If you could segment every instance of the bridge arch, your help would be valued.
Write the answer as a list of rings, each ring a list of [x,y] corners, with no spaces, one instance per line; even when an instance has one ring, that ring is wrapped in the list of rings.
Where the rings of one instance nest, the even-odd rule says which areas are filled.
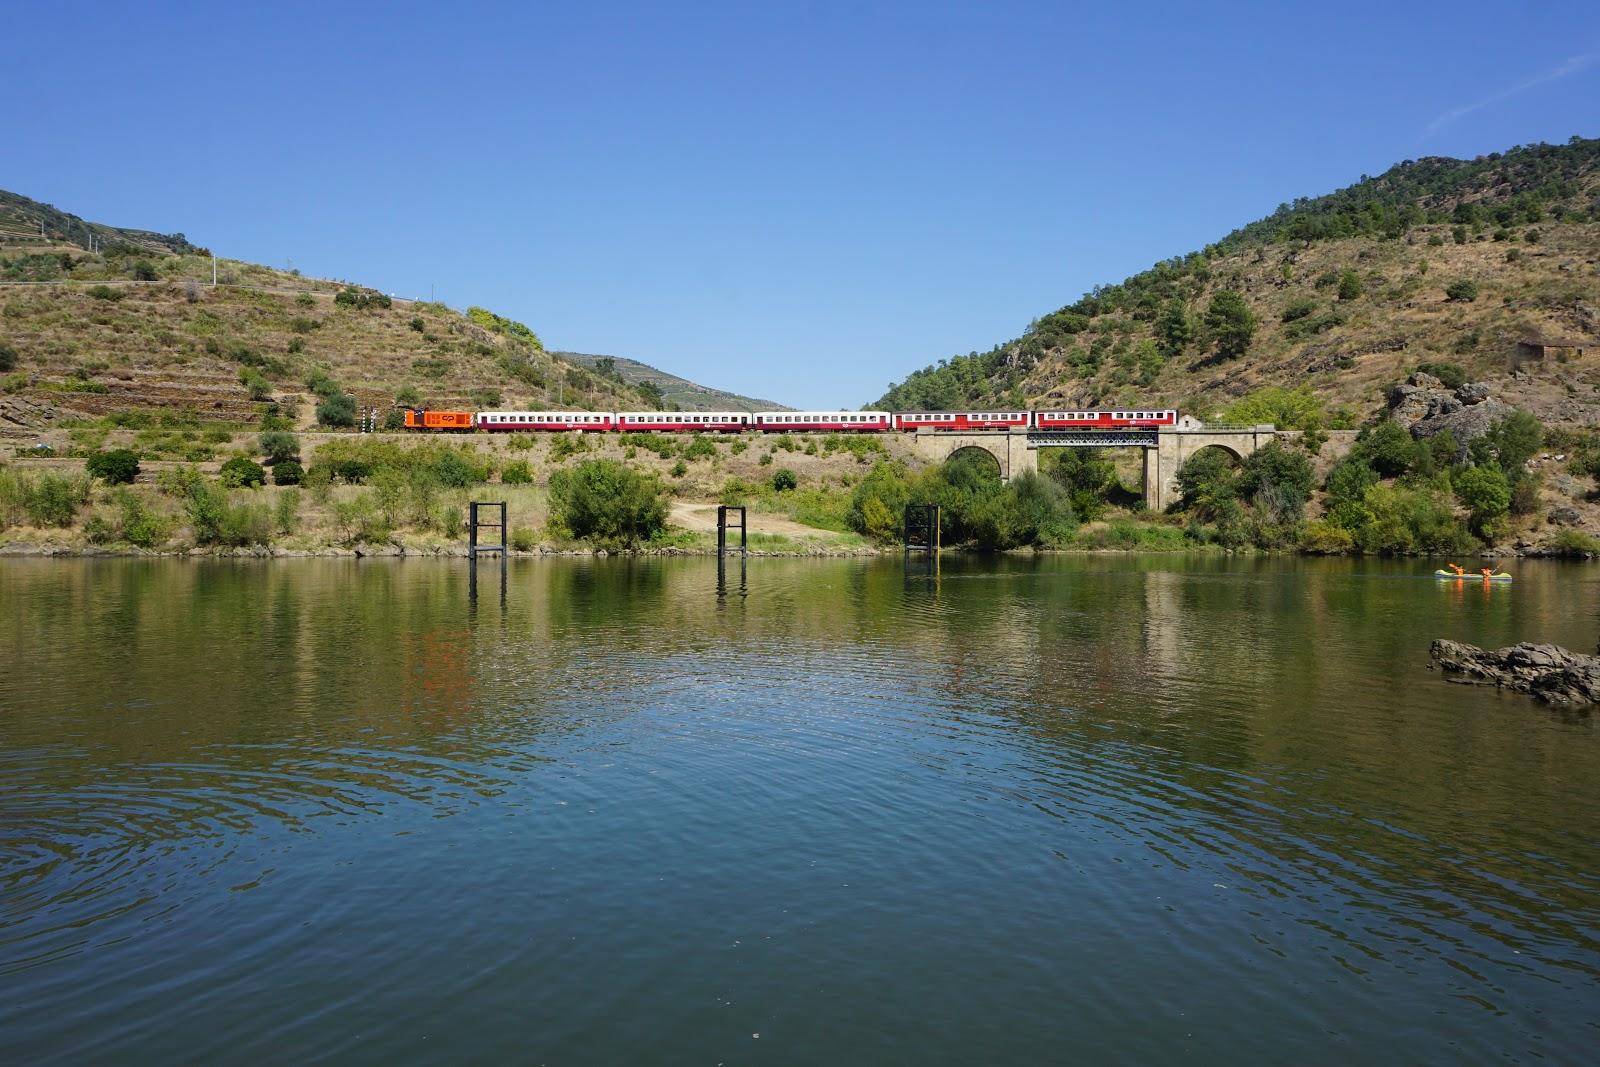
[[[986,453],[997,463],[1002,483],[1026,471],[1038,471],[1037,452],[1028,448],[1026,431],[1014,432],[977,432],[969,433],[917,432],[912,445],[918,455],[931,463],[943,463],[959,452],[974,450]]]
[[[1005,480],[1006,474],[1005,464],[994,449],[970,443],[962,445],[951,450],[946,458],[945,463],[964,456],[980,457],[990,465],[999,479]]]

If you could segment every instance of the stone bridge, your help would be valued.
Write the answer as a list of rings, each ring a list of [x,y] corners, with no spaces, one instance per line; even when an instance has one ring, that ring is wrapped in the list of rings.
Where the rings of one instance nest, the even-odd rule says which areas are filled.
[[[939,463],[964,450],[975,449],[994,457],[1003,481],[1028,471],[1038,471],[1038,449],[1062,447],[1137,447],[1143,449],[1143,495],[1148,509],[1162,511],[1179,498],[1175,476],[1184,462],[1205,448],[1218,447],[1238,461],[1276,439],[1277,433],[1272,425],[1245,426],[1219,426],[1192,428],[1164,427],[1143,429],[1066,431],[1017,429],[1006,432],[951,433],[919,429],[914,439],[914,451],[929,462]]]

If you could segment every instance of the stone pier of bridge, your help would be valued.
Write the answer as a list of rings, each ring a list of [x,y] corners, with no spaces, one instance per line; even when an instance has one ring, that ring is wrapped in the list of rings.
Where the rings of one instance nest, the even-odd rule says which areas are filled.
[[[1143,494],[1147,508],[1161,512],[1180,498],[1175,478],[1183,463],[1205,448],[1217,447],[1239,461],[1277,438],[1276,428],[1270,425],[1251,426],[1173,427],[1121,430],[1043,431],[1018,428],[1007,431],[960,433],[919,430],[914,439],[914,451],[931,462],[943,462],[962,450],[975,449],[987,453],[997,461],[1002,482],[1038,468],[1039,449],[1061,447],[1137,447],[1143,450]]]

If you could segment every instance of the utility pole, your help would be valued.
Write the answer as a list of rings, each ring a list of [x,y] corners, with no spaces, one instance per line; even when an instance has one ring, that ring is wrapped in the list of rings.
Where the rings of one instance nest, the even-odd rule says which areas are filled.
[[[211,258],[212,260],[213,273],[212,286],[214,289],[217,285],[217,262],[214,253]]]

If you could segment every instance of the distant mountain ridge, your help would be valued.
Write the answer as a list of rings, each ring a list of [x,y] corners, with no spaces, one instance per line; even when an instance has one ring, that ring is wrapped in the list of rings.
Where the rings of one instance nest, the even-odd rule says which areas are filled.
[[[203,252],[182,234],[163,234],[146,230],[118,227],[88,221],[49,205],[15,193],[0,190],[0,246],[21,241],[55,241],[73,244],[87,250],[120,242],[148,250],[178,254],[194,254]]]
[[[615,371],[625,383],[632,385],[647,383],[659,389],[663,399],[669,405],[685,411],[744,410],[793,410],[789,406],[768,400],[752,398],[702,385],[669,373],[642,362],[623,357],[560,351],[552,355],[592,369],[605,366],[601,361],[610,360]]]

